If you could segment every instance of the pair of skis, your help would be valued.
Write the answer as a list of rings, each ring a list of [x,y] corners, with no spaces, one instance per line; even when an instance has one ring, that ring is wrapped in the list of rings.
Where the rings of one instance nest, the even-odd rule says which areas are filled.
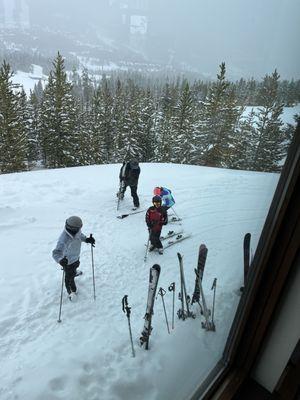
[[[140,345],[147,350],[149,349],[149,339],[151,334],[152,328],[152,320],[155,298],[161,268],[158,264],[154,264],[150,269],[149,279],[148,296],[147,301],[146,312],[144,318],[145,320],[143,330],[141,334],[140,341]],[[127,317],[128,321],[129,332],[132,352],[132,356],[135,357],[135,352],[133,343],[131,325],[130,321],[131,307],[128,306],[128,297],[129,296],[125,295],[122,300],[122,308]],[[160,288],[159,293],[163,298],[164,293],[162,288]],[[164,300],[163,303],[164,306]]]
[[[140,343],[141,347],[144,347],[147,351],[149,348],[149,340],[152,330],[152,320],[154,305],[156,292],[161,269],[158,264],[154,264],[150,269],[149,277],[149,281],[148,294],[146,310],[144,318],[145,321],[142,333],[141,332]]]
[[[146,310],[144,318],[145,321],[144,324],[140,339],[140,345],[147,350],[149,349],[149,341],[152,330],[152,319],[157,288],[161,269],[158,264],[154,264],[150,269],[149,280],[148,294]],[[170,330],[164,299],[166,292],[161,286],[157,294],[161,296],[163,306],[167,329],[167,330],[170,335]],[[168,288],[169,292],[173,292],[173,298],[172,329],[174,329],[174,313],[175,291],[175,282],[172,282]]]
[[[195,281],[195,286],[191,304],[197,303],[200,308],[200,313],[205,317],[205,322],[202,322],[202,328],[208,331],[215,331],[214,315],[217,278],[214,279],[211,290],[214,290],[213,299],[212,312],[208,309],[203,289],[202,282],[207,256],[208,250],[205,244],[201,244],[199,250],[197,267],[194,270],[196,276]]]
[[[140,341],[140,345],[147,350],[149,349],[149,341],[152,330],[152,320],[155,298],[161,268],[158,264],[154,264],[150,269],[149,279],[148,296],[147,301],[146,312],[144,318],[145,320],[143,330],[141,334]],[[132,356],[135,357],[130,320],[130,315],[131,309],[128,305],[127,295],[125,295],[122,300],[122,308],[124,313],[126,313],[128,320],[129,331],[132,351]],[[167,319],[163,297],[165,293],[161,287],[159,293],[162,297],[166,319]]]
[[[178,258],[179,262],[180,274],[180,286],[179,299],[181,302],[181,307],[177,312],[178,318],[181,319],[185,320],[185,319],[190,317],[195,319],[195,315],[190,311],[189,306],[190,302],[190,298],[187,293],[186,288],[184,272],[183,265],[183,256],[179,253],[177,253]]]
[[[157,288],[161,269],[158,264],[154,264],[150,269],[149,277],[149,281],[147,303],[144,319],[145,320],[143,329],[141,334],[140,341],[140,345],[147,350],[149,349],[149,341],[152,330],[152,319]],[[122,306],[123,312],[127,315],[132,352],[132,356],[135,357],[135,353],[133,343],[131,327],[130,319],[131,307],[128,306],[128,297],[129,296],[125,295],[122,300]],[[166,292],[163,288],[160,288],[158,292],[162,299],[162,300],[168,333],[170,333],[169,325],[166,310],[164,299]],[[168,290],[173,293],[173,308],[172,325],[172,329],[174,329],[174,307],[175,285],[175,281],[169,286]]]
[[[164,249],[166,249],[192,236],[190,234],[186,234],[182,231],[173,231],[173,230],[168,232],[165,236],[160,236],[160,240],[167,243],[164,245]],[[147,260],[149,247],[150,241],[150,234],[149,234],[146,246],[146,249],[144,257],[144,262],[148,261]]]

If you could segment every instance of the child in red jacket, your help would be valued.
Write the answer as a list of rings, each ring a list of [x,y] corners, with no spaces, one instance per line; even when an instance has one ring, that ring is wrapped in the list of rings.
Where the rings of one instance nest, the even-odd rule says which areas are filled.
[[[163,248],[162,244],[160,240],[160,236],[163,225],[166,225],[168,221],[168,217],[166,209],[162,205],[162,200],[160,196],[154,196],[152,200],[153,206],[149,207],[146,213],[145,219],[149,230],[149,237],[151,245],[148,251],[152,251],[157,247],[159,254],[163,254]]]

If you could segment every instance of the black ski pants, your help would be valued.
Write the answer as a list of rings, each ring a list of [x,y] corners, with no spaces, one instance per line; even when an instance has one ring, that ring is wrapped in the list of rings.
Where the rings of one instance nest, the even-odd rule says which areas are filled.
[[[139,198],[137,194],[137,185],[127,185],[125,184],[122,189],[122,193],[124,194],[126,190],[127,186],[130,186],[131,191],[131,195],[133,199],[133,203],[135,207],[139,207]]]
[[[159,249],[163,248],[163,246],[160,240],[160,238],[161,230],[157,231],[159,232],[154,232],[152,229],[150,232],[150,242],[154,247]]]
[[[74,279],[76,275],[76,269],[79,267],[80,263],[78,259],[77,261],[65,267],[64,266],[65,276],[65,286],[68,293],[69,294],[72,292],[76,292],[77,288],[76,289],[75,279]]]

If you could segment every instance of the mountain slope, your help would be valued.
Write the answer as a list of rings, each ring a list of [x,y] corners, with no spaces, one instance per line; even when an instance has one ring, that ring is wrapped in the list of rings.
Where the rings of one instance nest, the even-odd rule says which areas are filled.
[[[141,207],[146,208],[151,205],[152,190],[157,184],[171,188],[176,201],[176,211],[183,219],[182,229],[193,234],[191,238],[166,250],[163,256],[150,254],[146,265],[143,264],[147,234],[143,213],[120,220],[116,218],[116,195],[120,165],[105,165],[1,175],[0,224],[1,259],[0,324],[2,334],[0,338],[0,400],[67,399],[78,400],[111,399],[183,399],[200,379],[204,378],[221,355],[239,298],[236,293],[243,280],[242,253],[243,234],[249,231],[252,235],[252,248],[255,249],[279,175],[169,164],[142,164],[139,188]],[[156,302],[149,352],[138,347],[138,340],[143,324],[146,302],[149,267],[158,261],[162,269],[159,285],[166,289],[173,280],[179,289],[178,251],[183,255],[188,292],[191,296],[194,285],[194,272],[200,243],[205,243],[209,249],[203,283],[209,305],[212,299],[211,285],[214,277],[218,278],[215,321],[216,333],[202,330],[198,307],[193,306],[198,318],[194,320],[179,321],[175,316],[175,330],[168,336],[160,297]],[[61,325],[57,323],[62,273],[59,266],[52,260],[51,253],[63,228],[65,219],[72,214],[82,216],[84,234],[94,233],[96,246],[94,251],[97,299],[93,301],[93,293],[90,246],[83,243],[80,268],[84,273],[77,281],[79,291],[77,303],[68,302],[64,291]],[[131,357],[127,320],[121,309],[121,300],[124,294],[129,294],[136,359]],[[127,213],[132,205],[128,191],[119,212]],[[167,291],[165,298],[168,315],[171,321],[172,297]],[[163,228],[163,233],[175,228],[175,224]],[[180,306],[176,291],[176,311]]]

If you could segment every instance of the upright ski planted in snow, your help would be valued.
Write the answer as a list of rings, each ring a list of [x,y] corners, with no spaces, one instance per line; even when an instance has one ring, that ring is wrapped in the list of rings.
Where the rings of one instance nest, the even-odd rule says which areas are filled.
[[[243,249],[244,269],[244,286],[240,287],[240,292],[243,292],[244,288],[246,284],[247,278],[249,272],[250,262],[250,247],[251,235],[250,233],[246,233],[244,237],[243,245]]]
[[[194,292],[192,298],[191,304],[193,305],[193,303],[197,303],[199,304],[201,309],[201,314],[202,312],[202,308],[200,302],[200,292],[199,281],[203,282],[202,281],[203,275],[206,261],[208,250],[205,244],[201,244],[199,248],[199,250],[197,268],[194,270],[196,275]]]
[[[140,341],[141,346],[148,350],[149,348],[149,339],[152,329],[151,325],[154,306],[156,292],[161,268],[158,264],[154,264],[150,269],[149,280],[148,296],[147,303],[146,312],[144,317],[145,321],[143,330],[141,334]]]
[[[244,237],[243,247],[244,263],[244,284],[245,286],[249,270],[250,262],[250,245],[251,235],[250,233],[246,233]]]
[[[179,309],[177,313],[178,317],[179,318],[184,320],[189,317],[195,318],[195,314],[191,312],[189,308],[190,298],[187,294],[185,282],[185,279],[183,265],[183,258],[181,254],[177,252],[178,260],[179,260],[180,274],[181,289],[179,293],[179,298],[181,301],[181,308]]]

